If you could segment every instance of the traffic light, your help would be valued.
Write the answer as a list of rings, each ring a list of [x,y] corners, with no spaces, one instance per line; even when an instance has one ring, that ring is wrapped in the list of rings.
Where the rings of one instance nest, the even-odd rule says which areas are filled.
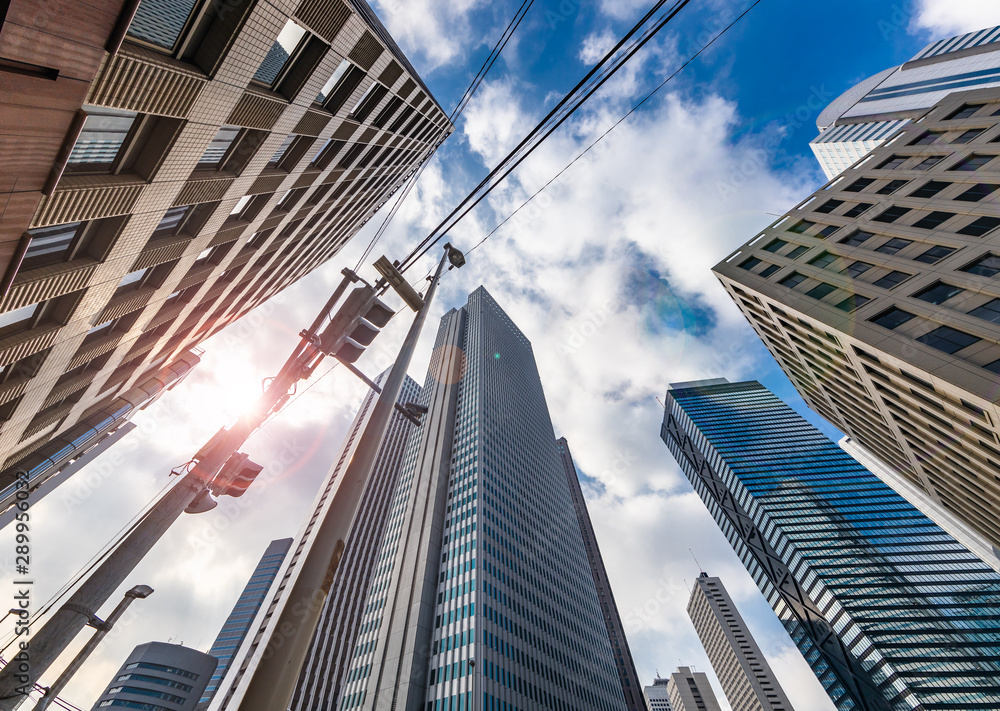
[[[335,357],[342,362],[354,363],[394,314],[393,310],[377,298],[375,289],[367,285],[356,287],[347,297],[343,305],[332,319],[330,323],[319,336],[319,349],[324,353]]]
[[[262,470],[263,466],[250,461],[247,454],[235,452],[226,462],[210,485],[211,490],[213,495],[218,496],[226,495],[236,497],[242,496]]]

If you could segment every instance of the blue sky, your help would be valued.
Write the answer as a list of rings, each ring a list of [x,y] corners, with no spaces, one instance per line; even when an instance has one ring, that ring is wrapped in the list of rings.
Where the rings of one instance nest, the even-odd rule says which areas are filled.
[[[642,681],[684,663],[709,672],[708,662],[684,610],[698,564],[724,579],[798,711],[829,711],[833,707],[658,437],[661,398],[669,382],[719,376],[761,380],[833,437],[838,434],[803,405],[709,269],[825,181],[808,147],[820,109],[855,82],[909,58],[933,39],[1000,23],[996,0],[844,0],[834,3],[764,0],[734,29],[473,254],[464,269],[447,273],[429,324],[483,283],[531,340],[557,435],[567,437],[586,484],[588,503]],[[183,517],[122,587],[148,582],[157,592],[135,606],[64,695],[76,704],[88,707],[134,645],[151,639],[181,641],[207,651],[268,541],[295,534],[364,392],[359,382],[337,368],[317,381],[249,442],[246,451],[272,474],[239,500],[225,500],[210,514]],[[376,218],[332,261],[205,344],[204,361],[186,381],[137,419],[141,429],[34,508],[40,599],[45,599],[167,483],[166,474],[251,401],[262,378],[275,372],[346,266],[353,266],[381,218]],[[493,166],[646,8],[636,0],[539,0],[371,256],[401,257]],[[733,0],[693,1],[672,25],[449,236],[467,250],[745,6]],[[512,0],[379,0],[375,9],[449,113],[519,3]],[[409,323],[395,318],[359,365],[372,376],[388,365]],[[435,328],[428,327],[410,373],[421,383]]]

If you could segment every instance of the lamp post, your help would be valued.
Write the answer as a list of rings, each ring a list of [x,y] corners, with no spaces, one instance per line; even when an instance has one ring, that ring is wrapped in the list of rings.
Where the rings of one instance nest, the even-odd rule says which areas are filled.
[[[105,621],[94,616],[88,624],[97,630],[62,673],[45,692],[34,707],[34,711],[44,711],[57,696],[89,657],[135,599],[144,599],[153,593],[153,589],[145,585],[138,585],[125,593],[123,600],[118,604]]]

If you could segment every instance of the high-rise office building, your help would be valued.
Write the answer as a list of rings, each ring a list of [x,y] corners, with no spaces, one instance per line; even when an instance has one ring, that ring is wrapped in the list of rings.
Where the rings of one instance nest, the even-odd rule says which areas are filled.
[[[838,708],[871,711],[940,708],[962,711],[1000,707],[1000,576],[757,382],[731,383],[718,379],[670,386],[661,436]]]
[[[484,289],[478,288],[463,308],[447,312],[442,320],[420,402],[429,409],[420,428],[411,433],[378,560],[338,709],[395,709],[399,711],[495,711],[526,709],[625,711],[625,703],[599,599],[529,341]]]
[[[149,711],[193,711],[217,665],[215,657],[184,646],[159,642],[149,642],[136,647],[92,708],[93,711],[111,707],[138,709]]]
[[[833,179],[876,148],[890,140],[899,129],[912,123],[954,91],[1000,86],[1000,27],[993,27],[931,43],[903,65],[885,70],[855,85],[828,105],[816,120],[820,134],[809,144],[829,179]]]
[[[1000,190],[1000,89],[987,89],[951,95],[866,160],[817,192],[714,268],[715,273],[810,407],[934,502],[964,522],[982,538],[978,551],[1000,545],[1000,319],[1000,216],[996,202]]]
[[[218,664],[199,702],[199,708],[206,708],[218,689],[221,682],[229,668],[235,655],[253,624],[259,610],[267,596],[292,544],[293,538],[273,540],[265,551],[208,653],[218,660]]]
[[[566,438],[558,438],[557,444],[582,536],[604,619],[627,709],[631,711],[646,711],[641,687],[604,563],[586,505],[576,468]]]
[[[6,487],[17,470],[38,464],[26,459],[56,437],[60,448],[90,446],[72,429],[94,420],[101,427],[121,409],[119,400],[160,373],[194,362],[188,351],[334,255],[453,129],[445,114],[363,0],[298,0],[280,5],[254,0],[157,0],[63,3],[56,0],[14,0],[4,16],[0,44],[4,90],[0,96],[4,163],[0,178],[5,208],[0,219],[0,458],[0,488]],[[34,485],[56,472],[51,468],[36,472]]]
[[[668,688],[669,678],[663,678],[656,676],[652,685],[645,686],[643,692],[649,711],[673,711],[670,702]]]
[[[292,702],[293,711],[335,710],[346,670],[351,661],[366,594],[376,567],[387,521],[386,513],[396,487],[404,448],[414,424],[395,411],[377,456],[372,475],[363,495],[340,564],[331,584]],[[254,619],[252,632],[238,651],[230,673],[222,680],[217,702],[212,709],[236,708],[232,700],[242,692],[240,685],[265,652],[261,641],[269,638],[286,601],[283,591],[289,589],[300,571],[298,563],[314,543],[316,532],[329,511],[344,470],[355,454],[359,438],[370,420],[377,394],[371,390],[364,398],[337,456],[317,494],[308,517],[295,539],[294,550],[278,584],[268,597],[266,612]],[[418,398],[420,389],[416,382],[406,376],[397,401],[403,405]],[[376,384],[382,384],[385,372],[375,378]]]
[[[689,667],[678,667],[677,671],[672,674],[667,684],[667,690],[672,711],[723,711],[705,673],[692,671]]]
[[[792,706],[772,671],[767,661],[721,580],[702,571],[693,587],[687,610],[733,711],[792,711]]]

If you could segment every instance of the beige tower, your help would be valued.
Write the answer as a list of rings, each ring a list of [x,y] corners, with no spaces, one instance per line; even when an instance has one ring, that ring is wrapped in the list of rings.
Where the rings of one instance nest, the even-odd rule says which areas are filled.
[[[702,572],[693,587],[687,610],[726,695],[734,711],[792,711],[792,707],[750,631],[720,579]]]
[[[1000,90],[994,88],[951,94],[719,264],[713,270],[808,404],[851,438],[852,444],[905,480],[919,494],[910,501],[997,568],[994,550],[1000,543],[1000,229]],[[953,516],[977,540],[973,541],[948,522]]]
[[[701,672],[695,672],[687,667],[679,667],[677,671],[671,675],[667,688],[670,703],[671,711],[721,711],[721,707],[709,682],[707,675]]]

